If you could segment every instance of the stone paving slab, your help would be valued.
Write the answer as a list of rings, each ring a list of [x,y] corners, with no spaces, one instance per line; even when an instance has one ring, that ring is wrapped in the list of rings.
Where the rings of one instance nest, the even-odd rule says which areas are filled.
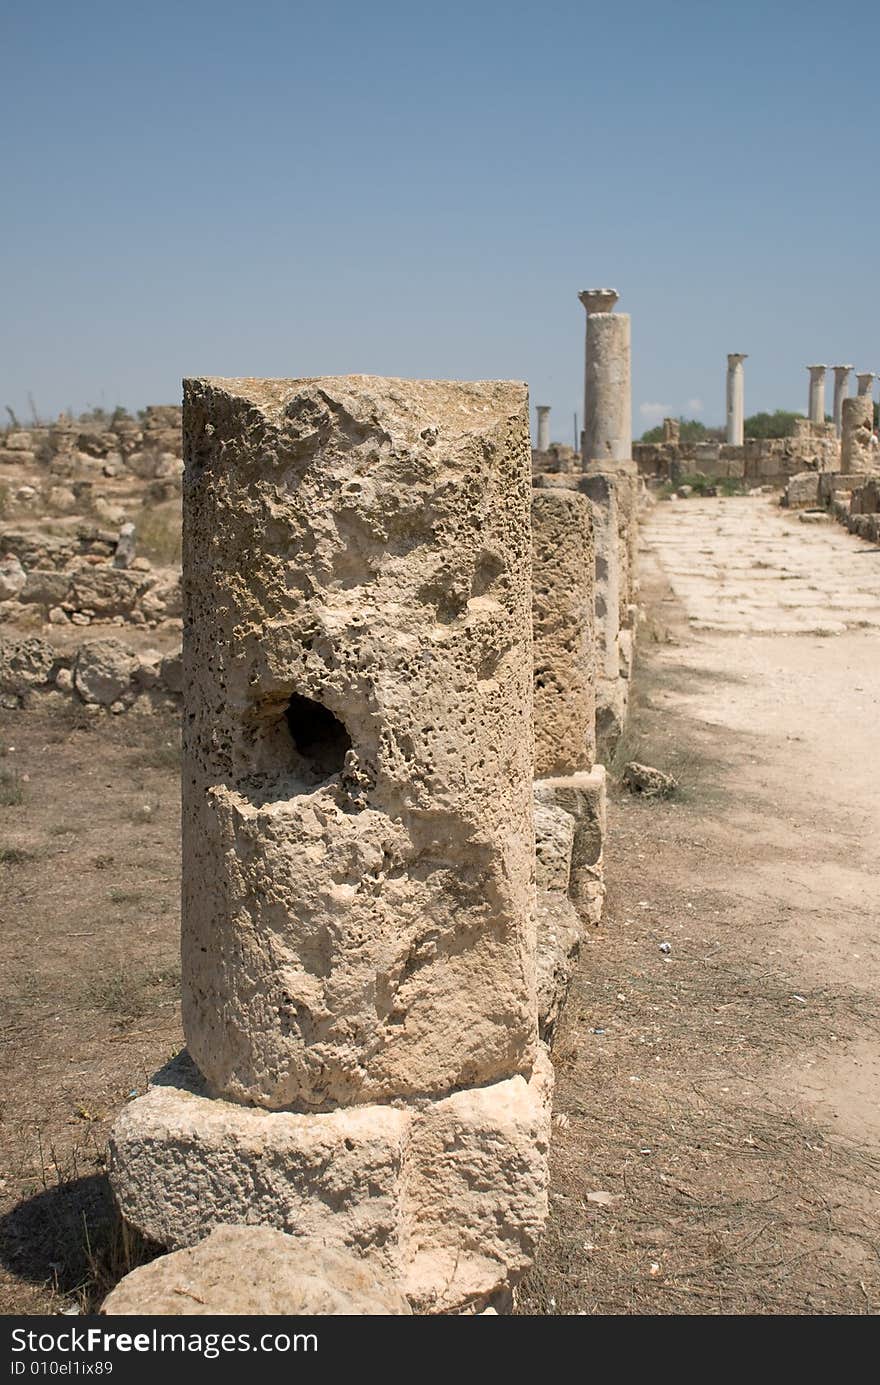
[[[737,634],[838,634],[856,628],[880,629],[880,549],[853,535],[830,519],[806,526],[765,496],[757,497],[714,498],[658,503],[646,527],[647,542],[661,553],[664,569],[694,628]]]

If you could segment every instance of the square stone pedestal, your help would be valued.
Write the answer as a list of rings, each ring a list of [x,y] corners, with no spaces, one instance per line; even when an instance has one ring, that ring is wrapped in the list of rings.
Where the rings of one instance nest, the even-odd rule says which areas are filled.
[[[435,1099],[396,1105],[355,1106],[318,1114],[269,1111],[214,1098],[185,1052],[158,1073],[146,1094],[126,1107],[112,1131],[110,1177],[123,1217],[144,1235],[171,1250],[194,1244],[222,1224],[265,1225],[360,1254],[400,1284],[416,1312],[474,1311],[505,1295],[530,1264],[547,1214],[547,1175],[552,1067],[541,1045],[530,1079],[520,1076]]]

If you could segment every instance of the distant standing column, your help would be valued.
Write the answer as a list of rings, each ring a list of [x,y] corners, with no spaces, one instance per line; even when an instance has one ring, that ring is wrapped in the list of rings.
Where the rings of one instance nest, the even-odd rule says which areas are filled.
[[[811,365],[807,367],[810,375],[809,390],[809,403],[808,416],[811,423],[825,423],[825,378],[827,369],[827,365]]]
[[[743,362],[748,355],[737,353],[728,354],[727,385],[727,424],[726,439],[728,445],[742,446],[744,441],[744,377]]]
[[[537,419],[537,450],[541,452],[545,452],[549,449],[550,443],[549,417],[550,413],[550,406],[544,405],[536,405]]]
[[[853,368],[853,365],[837,365],[832,368],[834,375],[834,385],[833,416],[836,434],[840,438],[842,429],[842,405],[849,392],[848,377]]]
[[[595,463],[630,460],[632,453],[631,420],[631,347],[630,318],[629,314],[615,314],[613,310],[619,296],[614,289],[580,291],[579,298],[586,310],[584,421],[582,436],[582,468],[586,470]]]
[[[872,397],[873,391],[873,383],[875,376],[875,372],[864,372],[856,375],[857,385],[857,392],[859,396],[867,395]]]

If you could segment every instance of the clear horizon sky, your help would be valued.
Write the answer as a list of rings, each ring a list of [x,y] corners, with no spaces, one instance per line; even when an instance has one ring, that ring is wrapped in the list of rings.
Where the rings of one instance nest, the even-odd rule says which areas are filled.
[[[615,286],[633,326],[633,424],[636,437],[667,413],[722,423],[727,351],[745,351],[746,410],[807,407],[807,362],[880,370],[877,264],[870,258],[880,212],[876,77],[880,54],[880,10],[841,11],[812,0],[740,0],[728,7],[687,0],[613,6],[573,0],[544,3],[324,3],[155,0],[148,6],[39,0],[6,10],[4,26],[2,284],[1,400],[27,421],[32,397],[40,413],[176,401],[182,375],[304,376],[361,373],[424,378],[527,379],[533,405],[550,403],[553,439],[569,442],[582,399],[584,311],[576,299],[580,288]]]

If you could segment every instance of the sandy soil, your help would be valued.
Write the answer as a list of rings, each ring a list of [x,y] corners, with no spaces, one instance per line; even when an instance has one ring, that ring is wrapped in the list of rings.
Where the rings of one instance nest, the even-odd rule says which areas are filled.
[[[880,1004],[880,930],[876,886],[880,836],[880,552],[829,523],[804,525],[760,500],[730,499],[659,505],[646,529],[642,572],[649,619],[643,628],[633,717],[618,761],[634,757],[673,771],[683,786],[678,799],[653,803],[615,795],[607,855],[609,894],[604,926],[587,944],[560,1032],[551,1221],[538,1261],[521,1294],[520,1312],[608,1314],[872,1314],[880,1310]]]

